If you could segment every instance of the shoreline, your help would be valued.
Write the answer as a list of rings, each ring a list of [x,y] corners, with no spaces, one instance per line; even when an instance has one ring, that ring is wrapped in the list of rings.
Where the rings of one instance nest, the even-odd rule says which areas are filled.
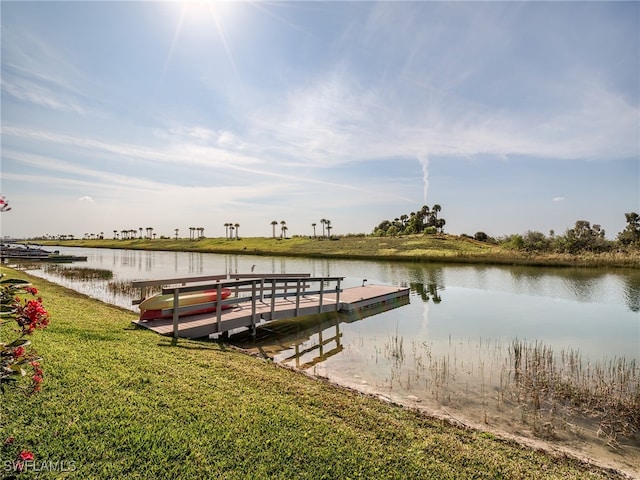
[[[411,412],[420,417],[444,422],[452,428],[458,428],[481,435],[490,435],[497,441],[519,446],[542,453],[556,459],[569,458],[578,463],[587,466],[592,466],[602,471],[623,479],[634,479],[640,472],[623,467],[602,458],[597,459],[586,456],[585,452],[573,447],[556,443],[546,439],[525,436],[495,427],[491,427],[471,420],[461,415],[454,415],[442,406],[440,412],[432,407],[418,403],[410,404],[383,394],[363,390],[351,385],[342,384],[323,376],[315,375],[294,366],[273,362],[277,367],[297,373],[333,388],[370,398],[385,404]],[[225,343],[228,347],[248,356],[264,361],[271,361],[258,353],[230,343]]]
[[[400,237],[350,236],[331,238],[296,237],[284,239],[261,237],[252,237],[233,240],[222,238],[208,238],[197,240],[180,239],[86,240],[47,240],[31,242],[46,246],[56,246],[190,252],[241,255],[278,256],[351,260],[368,260],[394,262],[472,264],[570,268],[640,268],[640,251],[628,253],[616,252],[571,254],[544,253],[538,254],[516,251],[470,239],[446,235],[413,235]]]

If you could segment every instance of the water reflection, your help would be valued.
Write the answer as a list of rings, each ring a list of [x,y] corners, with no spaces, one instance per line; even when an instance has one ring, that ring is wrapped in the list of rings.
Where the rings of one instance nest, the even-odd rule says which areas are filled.
[[[640,312],[640,274],[636,275],[630,275],[623,278],[624,284],[624,293],[627,304],[630,310],[634,312]]]
[[[231,336],[228,342],[262,356],[284,364],[291,364],[298,368],[305,370],[327,360],[343,351],[341,324],[350,324],[378,314],[392,310],[410,303],[409,299],[400,299],[356,312],[344,313],[334,313],[310,316],[297,319],[291,319],[275,321],[257,328],[255,337],[251,336],[250,332],[244,331]]]
[[[419,296],[423,302],[433,301],[433,303],[440,303],[442,300],[438,292],[438,288],[435,283],[431,283],[425,286],[426,285],[422,283],[412,282],[409,285],[411,291]],[[444,289],[444,286],[439,288]]]

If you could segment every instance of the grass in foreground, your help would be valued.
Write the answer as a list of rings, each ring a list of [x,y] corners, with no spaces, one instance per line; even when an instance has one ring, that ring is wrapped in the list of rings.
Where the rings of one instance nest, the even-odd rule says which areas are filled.
[[[611,478],[613,474],[587,467],[569,459],[555,458],[481,433],[462,429],[325,383],[226,348],[223,344],[183,340],[176,342],[131,325],[134,314],[91,299],[42,280],[34,280],[53,319],[48,329],[35,335],[34,344],[44,358],[45,380],[42,392],[29,398],[13,395],[3,397],[0,440],[14,435],[16,445],[2,449],[2,463],[21,448],[33,450],[37,461],[72,462],[77,470],[66,473],[67,478],[151,478],[155,479],[250,478],[456,478]],[[61,472],[39,472],[37,478],[60,478]],[[9,272],[12,277],[29,278],[21,272]]]

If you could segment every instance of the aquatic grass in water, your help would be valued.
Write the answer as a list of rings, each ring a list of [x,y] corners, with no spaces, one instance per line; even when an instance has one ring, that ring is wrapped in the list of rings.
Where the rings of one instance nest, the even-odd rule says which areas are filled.
[[[65,278],[77,280],[109,280],[113,278],[113,273],[111,270],[82,267],[68,267],[58,264],[47,264],[43,269],[45,273],[57,275]]]
[[[554,354],[551,348],[538,342],[528,343],[516,339],[509,350],[510,360],[515,365],[519,365],[519,369],[513,371],[513,384],[509,386],[521,406],[530,408],[542,420],[542,412],[548,412],[542,433],[552,434],[560,412],[566,417],[582,417],[596,420],[598,428],[597,434],[606,438],[608,444],[613,447],[617,446],[620,437],[633,438],[640,432],[640,370],[634,361],[628,361],[623,358],[615,358],[592,364],[583,362],[578,350],[562,350],[559,356]]]
[[[591,433],[603,438],[610,447],[618,447],[621,439],[639,440],[640,428],[640,369],[634,360],[630,361],[623,358],[606,359],[595,363],[583,360],[579,350],[565,349],[556,354],[550,346],[540,341],[529,342],[516,339],[505,345],[498,340],[448,342],[448,347],[436,354],[434,344],[414,342],[409,352],[405,354],[402,336],[395,334],[385,346],[385,356],[391,368],[391,374],[387,381],[387,388],[429,395],[441,404],[457,406],[463,403],[477,403],[484,423],[490,423],[488,413],[493,406],[504,415],[510,411],[524,423],[531,427],[535,435],[544,438],[554,438],[559,430],[582,431],[593,429]]]
[[[119,294],[129,297],[134,298],[139,298],[140,294],[140,288],[136,288],[132,287],[132,282],[129,280],[112,280],[107,285],[107,289],[110,293]],[[147,297],[154,295],[162,291],[162,286],[147,286],[146,289]]]

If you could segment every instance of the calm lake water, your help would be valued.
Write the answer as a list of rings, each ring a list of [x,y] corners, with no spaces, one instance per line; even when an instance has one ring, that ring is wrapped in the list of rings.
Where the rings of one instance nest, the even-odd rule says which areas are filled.
[[[243,333],[231,337],[232,342],[334,382],[487,429],[537,441],[543,439],[640,476],[640,441],[618,438],[613,449],[592,424],[556,407],[534,411],[522,401],[523,388],[515,388],[512,376],[515,344],[525,345],[530,352],[547,349],[557,362],[554,369],[577,360],[585,371],[622,362],[637,378],[640,361],[640,272],[636,270],[572,269],[425,264],[311,259],[60,247],[61,253],[88,256],[88,261],[66,265],[112,270],[113,281],[128,282],[134,280],[230,273],[278,273],[309,273],[315,276],[345,276],[344,287],[361,285],[365,278],[368,284],[402,285],[411,286],[410,302],[373,315],[343,315],[300,322],[278,322],[261,329],[256,340]],[[30,272],[100,299],[133,310],[131,296],[108,292],[107,281],[76,281],[65,279],[55,272],[35,271]]]

